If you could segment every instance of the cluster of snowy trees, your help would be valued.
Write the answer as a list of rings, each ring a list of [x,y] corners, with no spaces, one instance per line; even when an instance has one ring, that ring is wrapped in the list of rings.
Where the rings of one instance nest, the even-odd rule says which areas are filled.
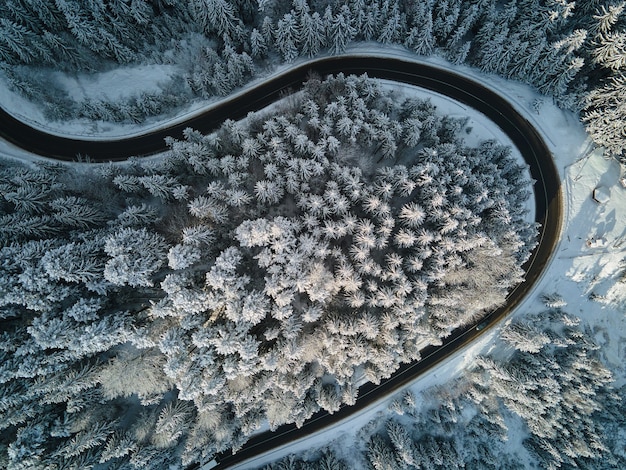
[[[367,41],[400,45],[420,55],[440,54],[455,63],[468,63],[483,70],[528,83],[556,99],[561,106],[584,111],[583,117],[595,142],[619,157],[626,147],[624,98],[626,55],[625,1],[509,0],[459,0],[404,2],[397,0],[306,1],[250,0],[104,0],[43,2],[39,0],[13,0],[0,11],[0,63],[10,86],[44,106],[50,116],[62,120],[74,115],[106,120],[136,121],[181,104],[193,94],[203,96],[224,95],[248,81],[258,68],[274,67],[280,61],[290,62],[299,57],[311,57],[321,53],[339,54],[352,42]],[[173,78],[161,94],[141,95],[116,103],[93,101],[74,104],[44,71],[50,68],[71,72],[104,70],[115,64],[147,63],[175,64],[181,66],[181,75]]]
[[[612,469],[626,466],[626,455],[621,437],[626,430],[624,396],[625,388],[613,389],[611,374],[599,360],[597,347],[579,325],[579,320],[558,309],[552,309],[539,315],[532,315],[514,322],[503,331],[502,336],[510,351],[507,358],[479,357],[476,366],[461,377],[416,396],[408,390],[396,398],[390,407],[391,413],[368,424],[357,433],[357,439],[368,444],[364,447],[357,443],[347,449],[345,442],[340,450],[332,444],[321,452],[308,451],[308,456],[292,456],[266,466],[265,470],[296,470],[366,468],[395,470],[406,469],[453,469],[458,468],[505,469],[528,468],[525,461],[545,469],[569,468]],[[525,450],[514,447],[521,436]]]
[[[161,468],[168,462],[188,464],[241,444],[262,424],[301,423],[321,408],[332,412],[357,400],[359,376],[375,382],[391,374],[400,363],[417,359],[420,350],[504,301],[507,290],[521,279],[520,267],[533,245],[534,226],[523,219],[530,184],[523,167],[504,148],[491,141],[468,149],[461,138],[465,120],[440,116],[429,101],[396,99],[367,77],[339,76],[323,80],[312,78],[301,93],[278,106],[238,122],[228,121],[214,134],[204,135],[189,129],[182,141],[169,140],[170,151],[160,159],[79,167],[45,163],[25,165],[3,161],[0,170],[0,404],[0,465],[6,468],[105,465],[121,468]]]
[[[620,468],[625,462],[623,452],[612,431],[616,428],[624,428],[622,397],[624,390],[613,390],[611,372],[600,362],[597,352],[599,348],[591,339],[590,334],[579,327],[579,320],[558,309],[543,313],[543,322],[550,322],[551,326],[542,330],[536,327],[540,322],[536,315],[515,323],[504,331],[503,338],[515,351],[508,362],[481,359],[472,374],[471,399],[482,412],[498,406],[520,418],[526,426],[529,436],[523,444],[544,468],[574,467],[591,468]]]
[[[584,121],[587,125],[587,130],[597,144],[605,147],[613,154],[619,157],[622,164],[626,163],[626,134],[624,130],[626,122],[626,14],[626,2],[617,2],[601,6],[593,17],[597,22],[591,25],[590,34],[596,47],[590,49],[592,63],[595,65],[592,77],[596,79],[597,84],[584,98]]]

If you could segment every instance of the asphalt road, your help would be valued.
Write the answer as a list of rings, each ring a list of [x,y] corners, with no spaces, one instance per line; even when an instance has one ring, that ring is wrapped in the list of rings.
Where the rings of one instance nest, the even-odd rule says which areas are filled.
[[[133,156],[153,155],[166,149],[164,141],[166,135],[182,139],[182,132],[187,126],[205,132],[216,129],[227,118],[236,120],[277,100],[287,91],[298,89],[311,71],[323,75],[341,72],[359,74],[366,73],[371,77],[392,80],[418,86],[444,94],[481,112],[497,124],[509,137],[517,147],[530,168],[531,176],[536,182],[534,188],[536,221],[540,224],[538,244],[524,268],[526,273],[525,280],[509,294],[506,305],[487,315],[480,324],[458,329],[439,346],[425,349],[420,361],[404,365],[389,378],[378,385],[366,384],[359,389],[359,398],[354,406],[345,406],[332,415],[322,412],[318,413],[298,429],[294,425],[282,426],[277,431],[258,434],[235,454],[225,453],[218,456],[219,468],[225,468],[331,425],[365,408],[375,401],[402,387],[469,343],[501,320],[518,305],[540,277],[550,258],[560,235],[562,199],[559,176],[548,148],[538,132],[506,99],[470,78],[432,66],[407,62],[400,59],[363,56],[328,57],[295,67],[288,72],[214,108],[202,115],[166,129],[130,138],[107,141],[94,141],[65,138],[45,133],[20,122],[3,111],[0,112],[0,136],[14,144],[36,154],[60,160],[75,160],[77,155],[88,156],[91,161],[117,161]]]

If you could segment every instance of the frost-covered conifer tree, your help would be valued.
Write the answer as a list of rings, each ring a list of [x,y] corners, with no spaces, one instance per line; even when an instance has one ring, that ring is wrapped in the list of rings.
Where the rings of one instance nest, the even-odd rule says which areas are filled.
[[[297,20],[292,13],[287,13],[276,23],[275,39],[277,48],[286,62],[292,62],[298,55],[298,38],[300,33],[298,27]]]
[[[162,237],[156,234],[150,233],[144,228],[138,230],[125,227],[105,240],[104,252],[111,258],[105,263],[104,274],[105,279],[116,285],[149,286],[153,284],[151,277],[164,263],[165,249],[166,245]]]
[[[268,48],[265,37],[263,35],[258,29],[254,28],[250,35],[250,40],[251,54],[254,59],[264,58],[267,53]]]
[[[329,6],[326,10],[324,17],[327,23],[328,44],[331,52],[337,54],[343,52],[350,41],[353,39],[357,32],[352,23],[352,13],[348,7],[344,5],[337,14],[332,14]]]
[[[319,12],[315,12],[311,13],[307,4],[307,8],[302,8],[299,14],[299,20],[300,24],[299,28],[300,40],[300,47],[302,55],[313,57],[326,45],[326,30],[323,19]]]

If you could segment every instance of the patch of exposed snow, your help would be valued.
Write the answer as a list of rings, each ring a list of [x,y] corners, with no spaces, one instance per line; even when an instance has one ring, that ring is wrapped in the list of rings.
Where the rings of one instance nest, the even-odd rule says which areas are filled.
[[[172,65],[142,65],[117,68],[113,70],[97,74],[74,74],[73,76],[59,72],[53,73],[53,79],[57,80],[67,92],[71,99],[78,101],[89,99],[96,100],[100,99],[113,101],[134,96],[142,92],[157,92],[161,90],[163,85],[167,82],[178,72],[178,68]]]

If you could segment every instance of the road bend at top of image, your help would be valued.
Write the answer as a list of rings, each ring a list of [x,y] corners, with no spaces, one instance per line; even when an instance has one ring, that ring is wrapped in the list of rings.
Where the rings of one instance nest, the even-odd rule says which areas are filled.
[[[540,225],[537,246],[524,266],[525,280],[509,293],[505,305],[488,314],[475,325],[459,328],[443,341],[441,346],[431,346],[422,351],[422,359],[402,366],[387,379],[376,385],[369,383],[360,388],[357,403],[352,406],[343,406],[337,413],[318,412],[299,429],[294,425],[282,426],[274,432],[267,432],[254,436],[235,455],[228,452],[218,455],[219,469],[231,466],[289,442],[313,433],[346,418],[405,385],[473,340],[501,320],[518,305],[540,277],[548,263],[560,236],[562,208],[560,179],[549,150],[539,133],[505,98],[470,78],[438,67],[392,58],[362,55],[348,55],[315,60],[296,66],[282,74],[214,106],[209,111],[167,128],[123,139],[93,140],[61,137],[38,130],[16,119],[4,111],[0,111],[0,137],[30,152],[53,159],[71,161],[81,154],[93,162],[118,161],[134,156],[148,156],[167,150],[164,139],[169,136],[182,140],[184,129],[190,127],[204,133],[215,130],[227,119],[237,120],[278,100],[287,92],[299,90],[311,71],[323,75],[342,72],[346,74],[362,74],[417,86],[440,93],[478,110],[499,126],[519,150],[529,167],[531,175],[534,180],[535,220]]]

